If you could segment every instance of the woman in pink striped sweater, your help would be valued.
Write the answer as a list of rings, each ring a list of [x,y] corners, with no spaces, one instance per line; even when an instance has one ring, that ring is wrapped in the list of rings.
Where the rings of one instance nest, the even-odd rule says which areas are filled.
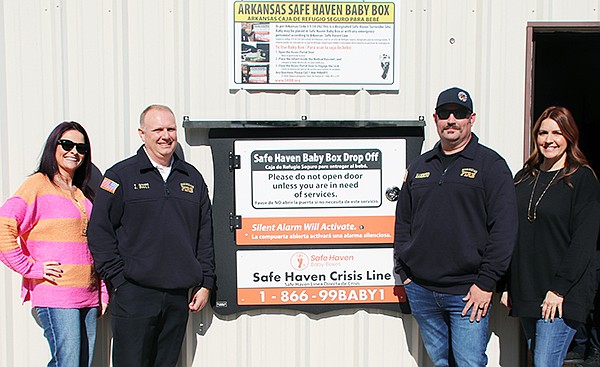
[[[13,270],[22,275],[22,294],[23,302],[30,300],[37,313],[50,347],[52,358],[47,366],[91,366],[96,333],[96,318],[105,311],[108,301],[108,293],[96,274],[88,247],[86,234],[94,193],[89,186],[92,165],[89,138],[84,128],[78,122],[63,122],[54,129],[47,139],[37,171],[25,181],[17,191],[0,209],[0,260]]]

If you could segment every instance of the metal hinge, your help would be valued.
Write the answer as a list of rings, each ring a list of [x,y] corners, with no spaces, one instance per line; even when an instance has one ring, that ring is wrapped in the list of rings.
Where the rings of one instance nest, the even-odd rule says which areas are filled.
[[[229,169],[231,173],[234,169],[239,169],[240,167],[240,155],[234,155],[234,153],[233,152],[229,152]]]
[[[236,215],[232,213],[230,213],[229,216],[229,227],[231,232],[232,232],[236,229],[240,229],[242,228],[241,217],[240,215]]]

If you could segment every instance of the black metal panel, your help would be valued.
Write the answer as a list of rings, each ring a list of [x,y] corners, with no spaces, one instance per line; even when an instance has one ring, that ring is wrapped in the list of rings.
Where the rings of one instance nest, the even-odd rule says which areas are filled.
[[[230,170],[230,158],[235,155],[234,142],[240,140],[262,140],[309,139],[313,140],[337,138],[350,139],[377,139],[402,138],[406,140],[407,152],[406,151],[407,164],[420,154],[424,138],[424,120],[387,122],[375,124],[368,122],[347,121],[331,127],[330,122],[319,125],[304,121],[293,127],[283,121],[278,124],[264,125],[250,124],[238,122],[217,122],[207,123],[190,121],[186,119],[183,126],[187,129],[207,129],[208,142],[212,150],[214,169],[213,219],[217,279],[215,292],[211,298],[214,311],[219,314],[231,314],[256,309],[291,309],[309,313],[321,313],[334,310],[353,308],[370,308],[409,312],[408,303],[356,304],[297,304],[282,306],[238,306],[237,301],[236,252],[240,248],[236,244],[232,222],[235,218],[235,170]],[[320,249],[314,245],[304,245],[285,246],[285,250],[304,249]],[[243,250],[272,250],[273,246],[244,246]],[[390,244],[372,244],[371,248],[383,247],[388,248]],[[344,245],[344,248],[365,248],[364,245]],[[399,181],[398,188],[403,183]]]

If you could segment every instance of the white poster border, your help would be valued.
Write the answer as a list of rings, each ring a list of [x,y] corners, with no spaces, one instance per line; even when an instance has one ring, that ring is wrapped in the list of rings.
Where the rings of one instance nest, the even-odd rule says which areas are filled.
[[[398,27],[399,11],[398,0],[380,1],[333,1],[278,1],[268,0],[246,1],[228,0],[228,11],[229,89],[234,90],[392,90],[399,91],[399,45]],[[260,14],[249,14],[237,9],[243,4],[264,5],[266,10],[260,10]],[[319,15],[315,15],[315,9],[320,9]],[[256,12],[258,8],[248,8]]]

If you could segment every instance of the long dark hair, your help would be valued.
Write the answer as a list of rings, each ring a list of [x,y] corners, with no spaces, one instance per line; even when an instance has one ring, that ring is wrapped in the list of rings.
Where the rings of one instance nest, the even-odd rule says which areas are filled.
[[[517,183],[517,184],[525,180],[529,177],[534,177],[539,174],[540,168],[544,158],[539,149],[537,142],[537,137],[543,121],[549,118],[555,121],[558,125],[564,137],[567,141],[567,147],[565,151],[566,157],[564,170],[559,174],[557,182],[562,178],[569,187],[573,187],[569,177],[582,167],[587,167],[593,171],[583,153],[579,147],[579,130],[571,113],[567,108],[558,106],[552,106],[545,109],[535,123],[532,130],[532,152],[530,156],[526,161],[523,168],[523,173]]]
[[[91,155],[91,144],[87,133],[83,126],[77,122],[73,121],[65,121],[56,126],[47,138],[36,173],[43,173],[55,184],[55,177],[58,172],[58,165],[56,159],[56,151],[58,143],[64,133],[71,130],[75,130],[81,133],[84,137],[84,143],[90,146],[90,150],[84,155],[82,163],[76,170],[73,179],[73,184],[81,190],[87,198],[93,201],[96,193],[91,189],[89,185],[92,170]]]

